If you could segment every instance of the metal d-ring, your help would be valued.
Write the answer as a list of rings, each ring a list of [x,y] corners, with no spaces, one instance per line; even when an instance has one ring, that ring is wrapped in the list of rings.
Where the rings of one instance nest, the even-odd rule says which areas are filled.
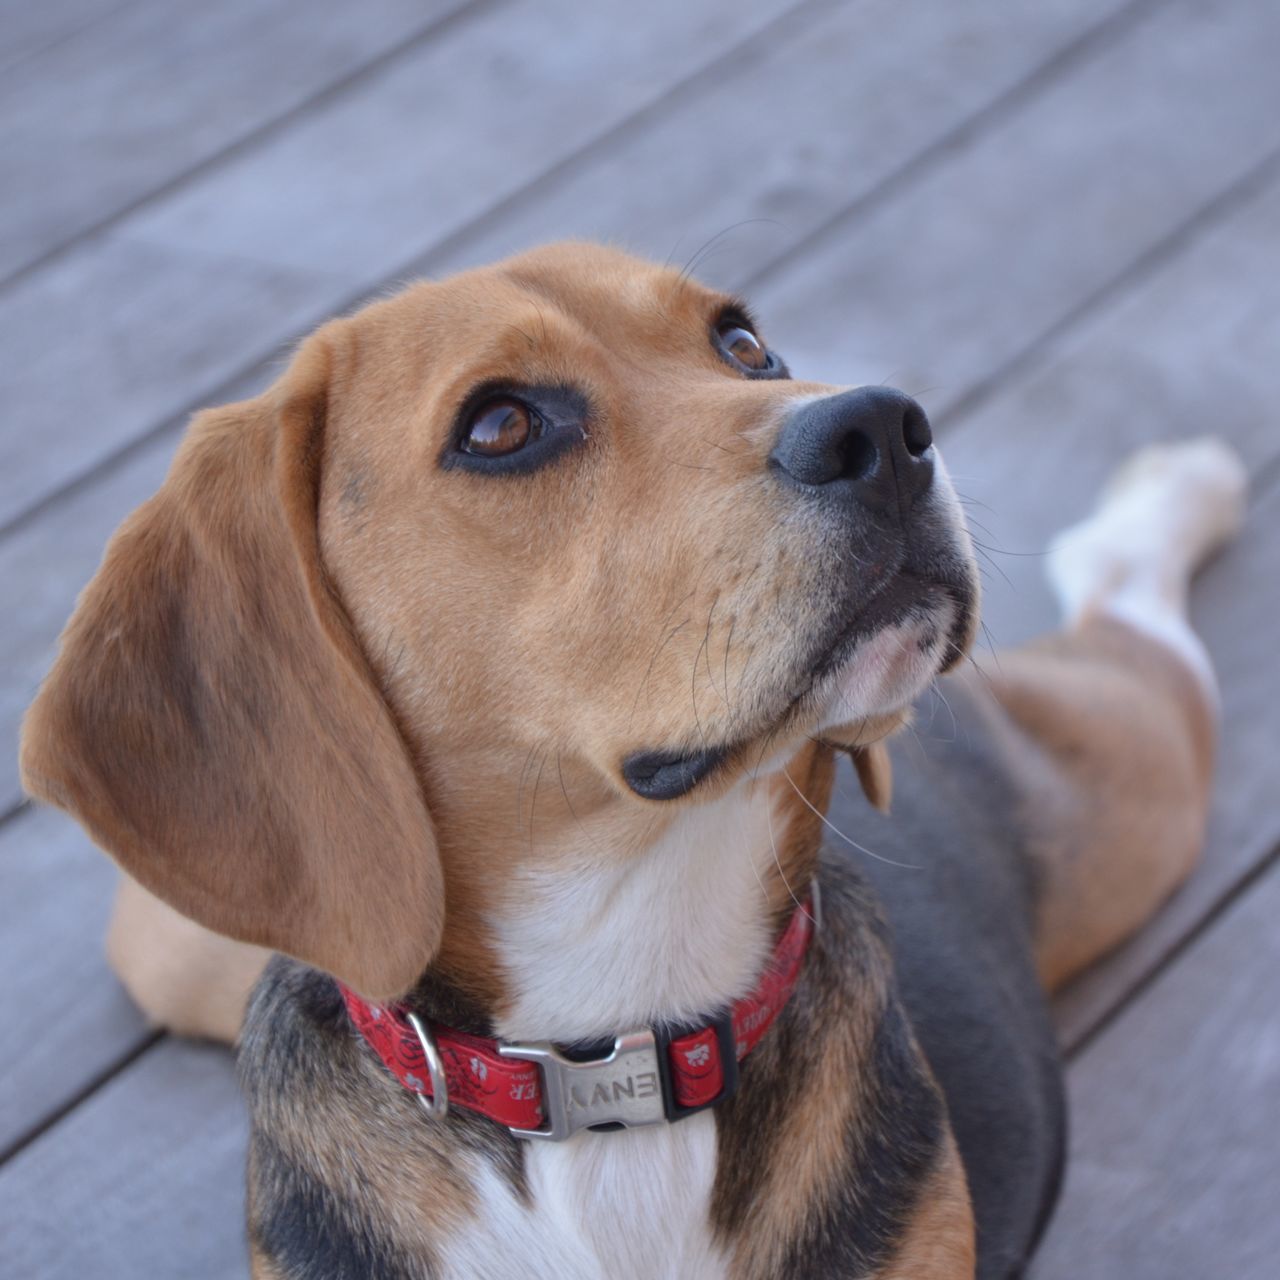
[[[433,1098],[429,1099],[423,1094],[414,1092],[418,1102],[433,1120],[441,1120],[448,1114],[449,1106],[448,1087],[443,1064],[434,1037],[417,1015],[409,1011],[405,1016],[419,1040],[427,1066]]]

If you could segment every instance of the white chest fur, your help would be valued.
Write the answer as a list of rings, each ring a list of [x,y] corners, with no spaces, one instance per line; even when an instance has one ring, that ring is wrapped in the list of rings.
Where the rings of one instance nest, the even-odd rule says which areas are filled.
[[[685,811],[659,841],[629,861],[598,857],[584,849],[512,887],[515,909],[496,928],[516,998],[498,1031],[507,1039],[535,1038],[571,1041],[671,1020],[688,1021],[749,992],[766,958],[770,944],[763,874],[775,856],[767,801],[738,788],[722,800]],[[475,1223],[449,1243],[444,1260],[449,1276],[646,1277],[717,1277],[725,1274],[725,1260],[712,1239],[709,1210],[716,1163],[715,1121],[707,1113],[678,1122],[613,1133],[582,1133],[564,1143],[529,1142],[525,1152],[531,1204],[523,1205],[504,1181],[488,1170],[477,1174],[480,1210]]]

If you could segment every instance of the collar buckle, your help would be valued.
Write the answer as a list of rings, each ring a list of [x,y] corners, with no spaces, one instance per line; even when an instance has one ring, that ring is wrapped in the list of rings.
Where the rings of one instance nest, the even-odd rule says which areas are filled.
[[[569,1057],[551,1042],[500,1043],[497,1050],[502,1056],[534,1062],[540,1069],[544,1124],[536,1129],[511,1128],[515,1137],[563,1141],[583,1129],[637,1127],[677,1121],[722,1102],[737,1090],[739,1067],[732,1013],[727,1011],[709,1023],[715,1034],[720,1060],[721,1086],[714,1095],[693,1105],[682,1105],[678,1100],[671,1064],[672,1042],[688,1032],[637,1029],[617,1036],[608,1055],[582,1060]]]
[[[577,1062],[546,1041],[498,1044],[501,1056],[535,1062],[541,1070],[544,1125],[536,1129],[510,1129],[517,1138],[563,1141],[583,1129],[604,1125],[638,1127],[667,1121],[663,1053],[653,1030],[645,1028],[619,1034],[607,1056]]]

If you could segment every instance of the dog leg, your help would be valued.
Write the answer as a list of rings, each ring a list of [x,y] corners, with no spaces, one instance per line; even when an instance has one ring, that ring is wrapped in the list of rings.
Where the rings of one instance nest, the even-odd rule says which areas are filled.
[[[248,997],[271,953],[264,949],[217,935],[176,912],[126,875],[120,882],[105,946],[109,962],[130,995],[153,1024],[179,1034],[233,1043],[238,1034]]]
[[[1188,875],[1201,851],[1212,775],[1218,695],[1209,655],[1186,619],[1187,590],[1195,569],[1237,533],[1243,517],[1246,484],[1243,464],[1227,446],[1213,439],[1143,449],[1119,470],[1092,516],[1061,534],[1050,551],[1048,571],[1065,613],[1063,630],[1001,657],[990,682],[1026,747],[1016,767],[1028,795],[1028,822],[1038,881],[1037,947],[1041,976],[1050,988],[1059,985],[1136,930]]]

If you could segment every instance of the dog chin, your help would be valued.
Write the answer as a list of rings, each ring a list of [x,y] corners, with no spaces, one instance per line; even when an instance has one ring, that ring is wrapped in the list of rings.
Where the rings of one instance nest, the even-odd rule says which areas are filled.
[[[827,678],[818,698],[821,709],[814,733],[829,741],[853,745],[871,724],[899,716],[943,670],[948,654],[949,620],[933,616],[887,625],[859,642],[847,660]]]

